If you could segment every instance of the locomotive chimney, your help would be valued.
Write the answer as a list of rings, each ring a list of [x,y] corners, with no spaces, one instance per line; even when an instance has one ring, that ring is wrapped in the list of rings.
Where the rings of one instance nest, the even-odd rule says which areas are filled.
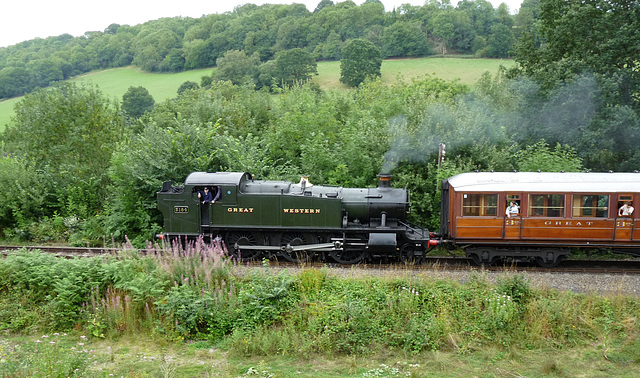
[[[391,174],[378,174],[377,176],[379,179],[378,188],[382,189],[383,188],[388,188],[392,187],[390,185]]]

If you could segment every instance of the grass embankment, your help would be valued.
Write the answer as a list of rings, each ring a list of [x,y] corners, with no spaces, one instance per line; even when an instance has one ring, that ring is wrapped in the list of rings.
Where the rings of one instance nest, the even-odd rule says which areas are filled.
[[[341,278],[323,269],[302,269],[297,273],[277,271],[268,264],[250,269],[230,263],[220,248],[200,244],[188,250],[149,248],[150,257],[142,257],[125,250],[118,259],[87,259],[64,260],[35,252],[21,252],[0,261],[0,375],[5,376],[190,376],[427,376],[543,376],[636,376],[640,374],[639,299],[621,296],[606,297],[536,289],[521,275],[506,274],[493,286],[481,272],[464,284],[414,275],[399,268],[395,276]]]
[[[428,74],[447,80],[459,79],[461,83],[473,85],[485,70],[495,74],[501,64],[509,68],[515,64],[513,60],[442,58],[429,58],[400,59],[384,61],[381,69],[383,83],[392,84],[397,80],[399,74],[408,82],[411,78]],[[120,102],[123,95],[130,86],[142,86],[146,88],[158,103],[176,96],[178,87],[185,81],[193,81],[199,84],[201,77],[212,73],[214,69],[205,69],[169,74],[146,73],[133,67],[124,67],[95,72],[72,79],[74,81],[85,81],[97,84],[104,93]],[[312,79],[324,89],[349,90],[347,86],[339,82],[340,72],[340,61],[318,63],[318,75]],[[8,124],[13,114],[13,107],[22,97],[0,102],[0,132]]]

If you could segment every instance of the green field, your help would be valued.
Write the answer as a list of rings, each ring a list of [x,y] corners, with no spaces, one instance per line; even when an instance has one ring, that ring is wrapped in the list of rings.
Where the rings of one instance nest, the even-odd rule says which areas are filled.
[[[404,81],[408,81],[412,78],[428,74],[446,80],[454,80],[459,79],[462,84],[473,85],[486,70],[495,75],[500,65],[510,68],[516,64],[513,60],[495,59],[478,59],[446,57],[429,57],[430,58],[394,59],[383,61],[381,69],[382,75],[381,81],[386,84],[394,84],[400,76]],[[340,61],[318,63],[318,75],[314,79],[323,89],[348,89],[349,87],[339,82],[340,72]]]
[[[501,64],[509,68],[515,64],[513,60],[481,59],[449,58],[435,57],[430,58],[396,59],[383,61],[382,67],[382,81],[386,84],[392,84],[401,76],[406,82],[415,77],[427,74],[447,80],[459,79],[461,83],[473,85],[485,70],[495,74]],[[124,67],[95,72],[71,79],[75,81],[89,82],[97,84],[103,92],[114,99],[121,100],[122,96],[130,86],[144,86],[158,103],[165,100],[176,96],[178,87],[185,81],[193,81],[199,83],[201,77],[212,73],[213,69],[205,69],[169,74],[147,73],[133,67]],[[314,79],[323,89],[349,90],[347,86],[339,82],[340,70],[340,61],[318,62],[318,75]],[[13,113],[13,108],[21,97],[0,102],[0,131],[9,123]]]

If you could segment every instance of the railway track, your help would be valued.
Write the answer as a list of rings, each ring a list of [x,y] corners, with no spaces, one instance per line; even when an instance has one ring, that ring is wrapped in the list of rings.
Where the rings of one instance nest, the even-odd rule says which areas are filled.
[[[410,269],[415,271],[439,269],[444,270],[475,270],[498,271],[515,271],[567,273],[598,273],[632,275],[640,275],[640,259],[628,260],[565,260],[559,266],[552,268],[542,268],[536,265],[517,263],[492,266],[475,266],[471,260],[464,257],[436,256],[428,256],[423,264],[409,265],[394,263],[361,263],[356,266],[361,269],[401,269],[405,270]],[[64,258],[83,257],[94,257],[110,255],[118,255],[120,250],[115,248],[50,246],[0,246],[0,252],[5,256],[20,249],[37,250]],[[350,269],[353,265],[342,265],[337,263],[317,262],[311,262],[302,264],[282,261],[277,261],[273,264],[282,267],[315,267],[319,268],[326,267]],[[246,265],[262,266],[261,262],[253,262]]]
[[[505,272],[523,271],[532,272],[577,274],[582,273],[597,274],[595,273],[629,275],[640,275],[640,260],[604,260],[600,261],[590,260],[565,260],[559,266],[552,268],[543,268],[533,264],[509,264],[490,266],[476,266],[472,260],[464,257],[444,257],[436,256],[428,257],[424,263],[415,265],[408,265],[395,263],[389,264],[362,263],[355,265],[345,265],[319,262],[305,263],[304,267],[311,267],[320,268],[324,267],[349,269],[356,266],[360,269],[377,269],[400,270],[425,271],[433,270],[464,271],[474,270],[476,271]],[[279,261],[275,263],[280,267],[300,267],[301,264]],[[258,267],[261,263],[251,263]]]
[[[0,246],[0,251],[4,257],[5,256],[11,253],[22,249],[33,250],[39,250],[45,253],[49,253],[61,257],[94,257],[112,254],[116,255],[119,249],[113,248],[72,247],[60,246]]]

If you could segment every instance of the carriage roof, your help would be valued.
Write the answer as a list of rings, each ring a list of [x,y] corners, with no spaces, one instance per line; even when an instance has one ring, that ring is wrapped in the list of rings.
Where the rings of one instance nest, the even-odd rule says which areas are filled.
[[[451,187],[457,191],[474,192],[537,192],[546,193],[553,192],[557,193],[564,192],[591,193],[621,193],[640,192],[640,173],[614,173],[568,172],[559,173],[547,172],[473,172],[459,174],[443,181],[443,188]]]

